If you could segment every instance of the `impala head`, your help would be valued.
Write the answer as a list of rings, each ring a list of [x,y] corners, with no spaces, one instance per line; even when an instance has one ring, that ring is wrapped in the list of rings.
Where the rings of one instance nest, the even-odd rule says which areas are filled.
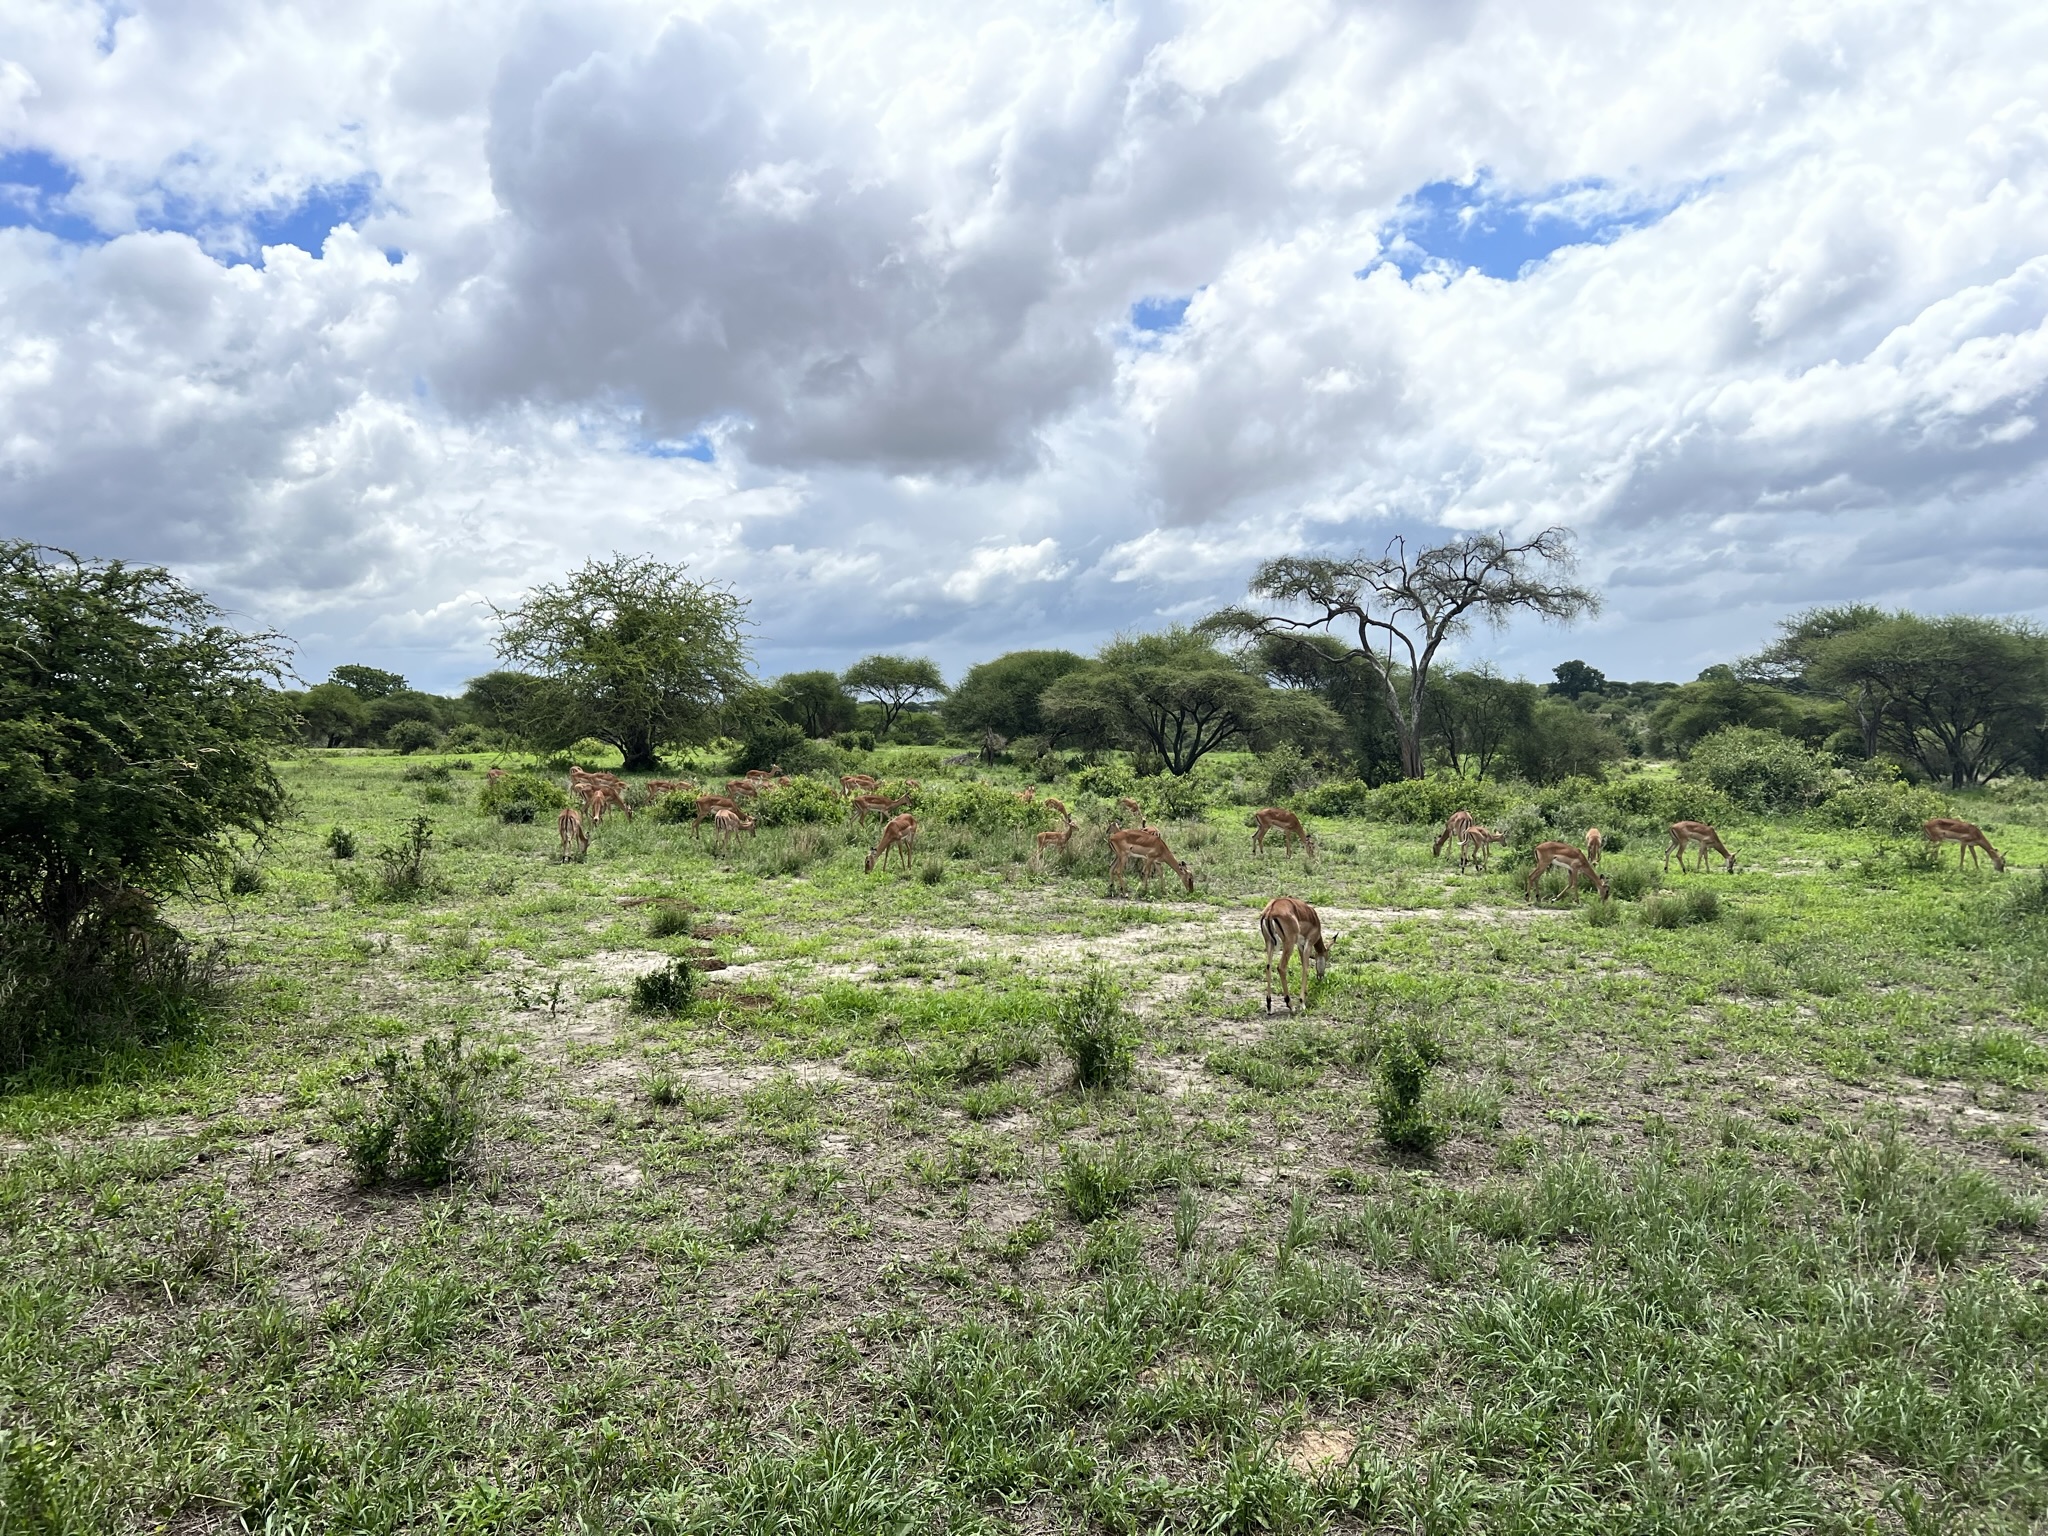
[[[1605,901],[1610,899],[1610,884],[1606,877],[1594,872],[1592,879],[1601,900]]]
[[[1316,841],[1313,834],[1305,831],[1302,840],[1305,857],[1313,857],[1317,850]]]
[[[871,873],[877,858],[877,850],[871,849],[866,857],[864,871]]]
[[[1193,894],[1195,887],[1195,880],[1191,869],[1183,865],[1179,872],[1186,893]]]

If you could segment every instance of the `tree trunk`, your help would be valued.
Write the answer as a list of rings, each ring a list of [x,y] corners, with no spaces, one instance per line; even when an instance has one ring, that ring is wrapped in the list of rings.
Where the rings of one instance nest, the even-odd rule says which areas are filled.
[[[658,771],[661,766],[651,732],[635,732],[625,742],[615,743],[620,749],[624,758],[621,771],[631,773],[648,773]]]

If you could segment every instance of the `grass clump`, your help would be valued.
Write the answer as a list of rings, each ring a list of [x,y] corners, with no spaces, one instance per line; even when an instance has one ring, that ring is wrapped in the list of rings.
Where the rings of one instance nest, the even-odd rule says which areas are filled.
[[[323,843],[334,859],[342,861],[353,860],[358,852],[357,840],[352,832],[336,824],[328,830]]]
[[[1430,1033],[1412,1024],[1391,1031],[1381,1045],[1375,1071],[1374,1105],[1380,1139],[1393,1152],[1425,1157],[1433,1156],[1442,1133],[1428,1112],[1424,1100],[1431,1073],[1441,1059],[1441,1047]]]
[[[235,862],[229,874],[228,887],[233,896],[262,894],[268,887],[268,880],[261,866],[253,861],[244,860]]]
[[[1603,862],[1602,873],[1608,879],[1611,898],[1620,901],[1637,902],[1654,889],[1656,882],[1655,872],[1648,866],[1636,860]]]
[[[433,838],[433,822],[423,814],[411,819],[403,836],[397,844],[377,849],[375,856],[377,868],[371,883],[374,894],[380,899],[388,901],[414,900],[434,893],[441,888],[433,874],[429,859]]]
[[[490,1089],[508,1062],[503,1055],[470,1049],[459,1027],[444,1037],[429,1037],[413,1052],[396,1049],[379,1054],[372,1065],[379,1086],[373,1099],[352,1099],[335,1115],[347,1160],[361,1184],[444,1185],[473,1167],[485,1125]]]
[[[693,1004],[696,992],[696,973],[686,960],[676,958],[665,967],[636,977],[632,985],[632,1000],[635,1011],[649,1014],[674,1015],[686,1013]]]
[[[1086,1089],[1114,1089],[1130,1081],[1135,1062],[1135,1024],[1116,983],[1101,968],[1093,968],[1081,983],[1060,1000],[1053,1026],[1054,1041],[1073,1066],[1078,1084]]]
[[[693,918],[691,913],[684,908],[672,906],[656,906],[649,917],[649,933],[653,938],[687,937],[693,932]]]
[[[1857,1252],[1884,1265],[1920,1259],[1944,1266],[1976,1254],[1991,1230],[2033,1230],[2041,1219],[2038,1208],[2017,1200],[1981,1170],[1938,1166],[1893,1130],[1878,1139],[1846,1142],[1834,1155],[1834,1168],[1847,1235]]]
[[[510,824],[530,824],[543,813],[556,811],[568,803],[565,791],[551,779],[532,772],[503,773],[494,781],[487,782],[478,790],[477,803],[480,810]]]

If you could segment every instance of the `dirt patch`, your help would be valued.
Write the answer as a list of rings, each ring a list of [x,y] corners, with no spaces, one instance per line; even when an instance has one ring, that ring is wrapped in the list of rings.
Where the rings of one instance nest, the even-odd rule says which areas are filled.
[[[1358,1440],[1355,1434],[1340,1427],[1324,1425],[1304,1428],[1278,1447],[1281,1461],[1298,1476],[1311,1481],[1342,1469],[1356,1452]]]

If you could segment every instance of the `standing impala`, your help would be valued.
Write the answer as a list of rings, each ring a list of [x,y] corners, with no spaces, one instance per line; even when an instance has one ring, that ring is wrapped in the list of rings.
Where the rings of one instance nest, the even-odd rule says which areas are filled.
[[[907,812],[894,817],[884,825],[879,841],[866,857],[865,871],[872,872],[879,858],[886,872],[889,857],[893,852],[901,851],[906,872],[910,866],[919,824],[914,815]]]
[[[1664,868],[1668,870],[1672,853],[1677,851],[1681,873],[1686,870],[1686,853],[1696,847],[1699,853],[1699,871],[1705,871],[1709,849],[1725,859],[1725,872],[1734,873],[1736,858],[1724,845],[1712,825],[1693,821],[1682,821],[1670,825],[1670,841],[1665,853]]]
[[[561,861],[569,861],[572,844],[577,847],[579,860],[587,856],[590,844],[590,840],[581,815],[574,808],[563,808],[558,817],[558,827]]]
[[[1290,1014],[1294,1009],[1288,978],[1289,957],[1300,954],[1302,1008],[1306,1010],[1306,987],[1311,960],[1319,979],[1326,974],[1328,952],[1317,910],[1299,899],[1281,895],[1268,904],[1260,917],[1260,930],[1266,946],[1266,1012],[1271,1013],[1271,986],[1274,956],[1278,952],[1283,1002]]]
[[[1489,845],[1504,844],[1508,836],[1475,823],[1466,827],[1460,834],[1460,874],[1465,872],[1469,857],[1483,873],[1487,867]]]
[[[1033,868],[1041,867],[1043,856],[1048,848],[1064,849],[1068,846],[1076,825],[1070,815],[1065,820],[1063,829],[1055,831],[1043,831],[1036,834],[1035,846],[1031,861]]]
[[[1187,893],[1192,894],[1195,884],[1191,872],[1175,858],[1170,849],[1158,832],[1149,828],[1110,831],[1108,838],[1115,854],[1110,876],[1110,895],[1116,895],[1125,884],[1123,874],[1127,864],[1134,859],[1138,860],[1141,890],[1156,877],[1158,864],[1165,863],[1179,874]]]
[[[1966,851],[1974,867],[1977,863],[1979,850],[1989,855],[1996,871],[2003,872],[2005,867],[2003,856],[1991,844],[1977,825],[1955,818],[1932,818],[1923,824],[1923,835],[1938,852],[1940,844],[1953,842],[1958,846],[1958,867],[1960,871]]]
[[[1278,808],[1265,808],[1254,813],[1253,851],[1262,854],[1265,841],[1270,832],[1278,830],[1283,836],[1283,852],[1290,852],[1296,839],[1301,843],[1305,856],[1313,858],[1315,851],[1314,839],[1294,812]]]

